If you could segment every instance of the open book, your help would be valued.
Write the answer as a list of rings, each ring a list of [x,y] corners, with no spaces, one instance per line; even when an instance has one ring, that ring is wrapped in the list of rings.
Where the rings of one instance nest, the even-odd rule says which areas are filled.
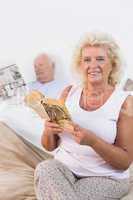
[[[66,126],[70,124],[71,124],[71,118],[67,109],[63,101],[62,100],[58,100],[49,98],[46,98],[43,94],[38,91],[32,91],[25,97],[25,101],[26,105],[27,105],[33,109],[38,113],[41,118],[50,120],[51,122],[55,122],[59,124],[62,127]]]

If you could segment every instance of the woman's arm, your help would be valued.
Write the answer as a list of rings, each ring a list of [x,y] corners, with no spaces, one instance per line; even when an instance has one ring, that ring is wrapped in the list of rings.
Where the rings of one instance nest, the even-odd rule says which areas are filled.
[[[49,151],[53,151],[54,149],[58,147],[60,140],[59,135],[58,137],[58,133],[61,133],[62,132],[62,128],[59,127],[61,126],[57,125],[59,124],[53,123],[46,121],[45,124],[45,128],[42,135],[41,140],[41,144],[42,142],[43,147]],[[59,98],[62,102],[63,103],[65,103],[65,101],[71,88],[72,88],[72,85],[70,85],[66,87],[62,92]]]
[[[124,103],[121,110],[117,126],[117,135],[116,140],[114,144],[110,144],[106,142],[102,139],[98,137],[93,133],[92,132],[85,129],[79,127],[79,130],[77,127],[77,131],[75,131],[74,136],[78,143],[88,145],[92,147],[101,157],[113,167],[117,169],[124,170],[126,170],[129,166],[133,160],[133,97],[129,96]]]
[[[47,121],[45,123],[45,127],[41,138],[41,142],[44,148],[49,151],[52,151],[58,147],[59,143],[59,138],[58,133],[61,133],[62,132],[62,128],[60,128],[58,124]]]
[[[41,143],[44,148],[49,151],[52,151],[58,147],[59,137],[58,135],[46,135],[48,134],[44,132],[42,135],[41,139]]]

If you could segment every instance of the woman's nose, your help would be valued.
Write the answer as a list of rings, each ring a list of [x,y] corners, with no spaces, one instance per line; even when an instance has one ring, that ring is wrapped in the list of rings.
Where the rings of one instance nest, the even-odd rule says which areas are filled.
[[[96,61],[94,60],[93,60],[88,64],[88,68],[91,69],[97,68],[97,64],[98,65]]]

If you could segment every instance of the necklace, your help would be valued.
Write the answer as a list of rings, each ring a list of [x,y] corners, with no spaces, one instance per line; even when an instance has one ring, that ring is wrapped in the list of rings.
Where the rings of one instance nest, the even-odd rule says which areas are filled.
[[[87,89],[83,89],[83,90],[81,98],[80,104],[82,108],[89,111],[90,110],[94,110],[98,108],[103,105],[106,100],[108,96],[108,91],[105,92],[104,90],[103,92],[93,91],[91,94]]]

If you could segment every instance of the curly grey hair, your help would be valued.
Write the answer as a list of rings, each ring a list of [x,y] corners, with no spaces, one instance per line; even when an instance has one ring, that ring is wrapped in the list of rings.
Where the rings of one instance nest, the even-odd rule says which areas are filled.
[[[108,83],[113,86],[114,86],[118,83],[119,83],[121,77],[122,67],[122,58],[120,54],[120,50],[119,46],[118,46],[113,38],[109,35],[105,33],[97,32],[91,32],[87,34],[86,35],[80,42],[75,51],[73,58],[72,68],[77,72],[79,72],[81,75],[80,66],[81,59],[82,53],[82,49],[89,46],[96,46],[105,47],[107,48],[107,52],[111,62],[112,66],[112,70],[108,78]],[[85,80],[82,80],[82,82],[85,82]]]

